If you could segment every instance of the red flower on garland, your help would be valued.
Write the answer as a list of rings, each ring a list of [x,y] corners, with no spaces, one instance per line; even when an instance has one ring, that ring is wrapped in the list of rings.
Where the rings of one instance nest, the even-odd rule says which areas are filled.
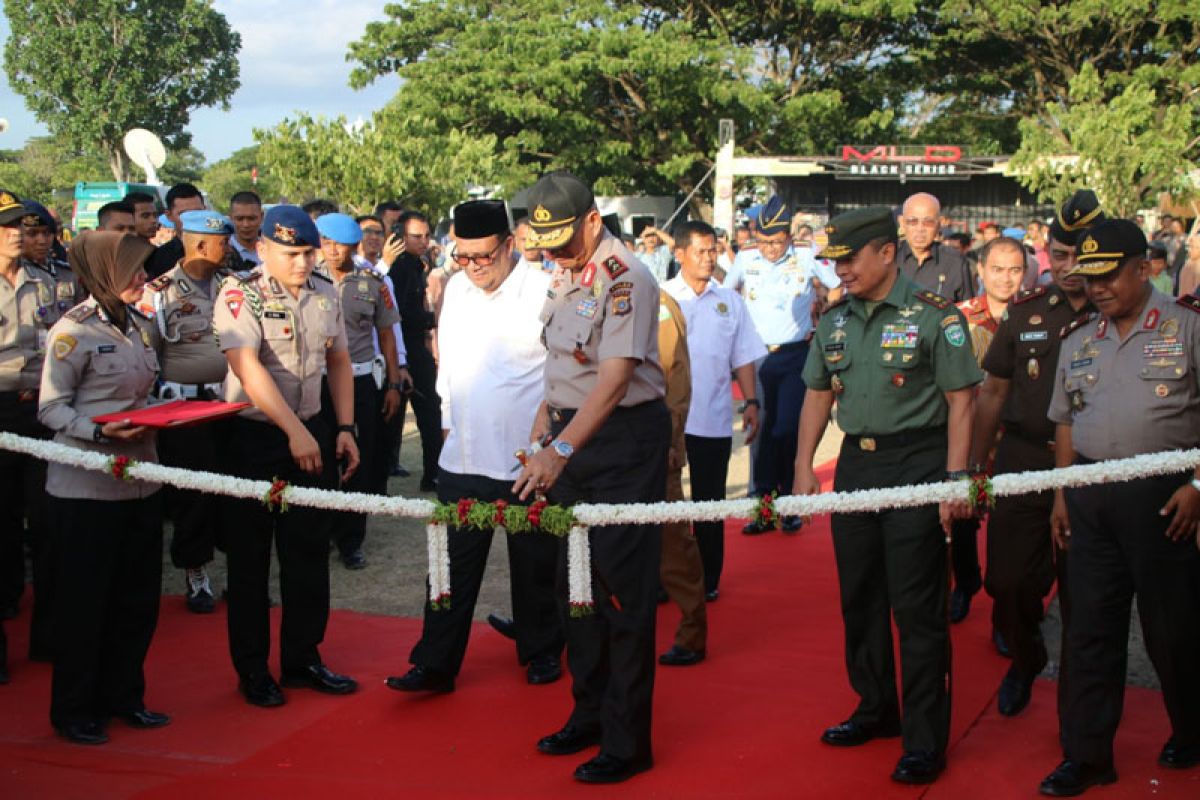
[[[545,500],[538,500],[529,506],[527,513],[527,518],[531,525],[535,527],[539,527],[541,523],[541,517],[542,511],[550,504]]]
[[[754,521],[759,524],[778,529],[781,525],[781,518],[776,509],[774,504],[776,493],[773,492],[760,496],[755,513]]]
[[[458,527],[467,527],[468,516],[472,507],[477,503],[474,499],[465,498],[458,501],[456,509],[458,523]]]
[[[274,479],[263,500],[268,509],[274,511],[286,512],[288,508],[285,495],[290,483],[281,479]]]
[[[129,476],[128,471],[133,462],[128,456],[120,455],[112,458],[110,462],[110,472],[114,478],[122,480],[130,481],[133,479]]]
[[[983,517],[995,504],[995,496],[991,480],[985,472],[970,476],[971,485],[969,491],[969,501],[976,516]]]
[[[505,513],[508,506],[508,502],[504,500],[497,500],[494,505],[496,510],[495,512],[494,521],[495,525],[500,526],[505,525]]]

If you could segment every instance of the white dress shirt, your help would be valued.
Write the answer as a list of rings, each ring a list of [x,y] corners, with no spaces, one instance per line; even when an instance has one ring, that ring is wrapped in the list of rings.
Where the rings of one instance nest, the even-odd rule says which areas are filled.
[[[532,268],[515,268],[499,288],[489,294],[476,287],[464,273],[454,274],[446,285],[437,335],[440,358],[436,389],[442,400],[442,428],[449,430],[439,458],[439,467],[457,474],[482,476],[497,480],[515,480],[518,473],[515,450],[527,448],[534,417],[544,395],[543,372],[547,352],[541,340],[543,327],[540,315],[550,283],[550,275]]]
[[[663,287],[679,304],[685,318],[692,379],[692,393],[685,433],[694,436],[719,438],[732,436],[733,430],[731,371],[767,356],[767,349],[750,318],[744,302],[738,293],[711,280],[699,295],[685,282],[681,274],[664,283]]]

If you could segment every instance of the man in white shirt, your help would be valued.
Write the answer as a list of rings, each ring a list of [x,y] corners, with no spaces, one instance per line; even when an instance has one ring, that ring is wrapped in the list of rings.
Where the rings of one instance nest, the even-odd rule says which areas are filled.
[[[468,497],[482,502],[513,501],[511,489],[517,466],[515,451],[528,447],[536,411],[541,403],[546,350],[541,341],[542,323],[539,317],[551,277],[533,268],[514,269],[507,211],[503,200],[478,200],[460,204],[455,210],[458,245],[454,257],[462,270],[448,281],[438,334],[441,357],[437,381],[444,440],[439,460],[438,500],[452,504]],[[449,530],[451,608],[436,610],[426,606],[422,636],[409,657],[413,666],[405,676],[387,678],[389,688],[411,692],[451,692],[461,666],[492,538],[491,532],[462,531],[452,526]],[[534,684],[552,683],[561,676],[560,655],[565,641],[554,592],[558,542],[548,534],[534,533],[508,538],[514,630],[520,662],[527,665],[527,680]]]
[[[730,373],[735,375],[745,401],[741,411],[747,443],[753,441],[759,430],[759,405],[756,394],[755,362],[768,354],[739,293],[720,285],[712,278],[717,261],[716,231],[704,222],[690,221],[675,228],[675,256],[681,271],[662,288],[679,302],[687,324],[687,341],[691,361],[692,393],[685,431],[693,500],[724,500],[732,445],[733,417]],[[717,600],[724,553],[723,522],[696,522],[694,528],[705,572],[705,592],[709,601]]]

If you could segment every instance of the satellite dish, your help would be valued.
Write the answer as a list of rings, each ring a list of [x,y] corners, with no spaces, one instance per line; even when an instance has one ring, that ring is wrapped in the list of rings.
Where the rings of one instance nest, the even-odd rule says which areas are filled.
[[[133,128],[126,133],[123,140],[124,150],[132,162],[142,168],[146,174],[148,183],[152,185],[159,185],[156,169],[163,165],[166,159],[166,151],[160,139],[150,131],[140,128]]]
[[[0,118],[0,134],[5,133],[9,127],[9,123],[7,119]]]

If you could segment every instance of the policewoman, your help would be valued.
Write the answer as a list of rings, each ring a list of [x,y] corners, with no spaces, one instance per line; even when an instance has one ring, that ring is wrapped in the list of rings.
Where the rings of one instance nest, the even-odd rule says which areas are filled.
[[[1135,594],[1147,652],[1159,678],[1172,732],[1157,759],[1161,767],[1183,769],[1200,765],[1200,593],[1200,555],[1193,543],[1200,517],[1200,470],[1056,491],[1050,526],[1057,543],[1071,553],[1068,581],[1073,617],[1067,639],[1067,679],[1061,724],[1065,760],[1040,784],[1043,795],[1074,796],[1095,785],[1116,781],[1113,745],[1123,707],[1131,606]],[[1087,295],[1099,313],[1075,321],[1064,333],[1048,416],[1056,425],[1056,466],[1067,466],[1200,446],[1200,298],[1190,295],[1174,300],[1149,284],[1146,237],[1134,221],[1109,218],[1089,228],[1079,241],[1075,274],[1085,278]]]
[[[112,715],[139,729],[167,725],[168,716],[145,709],[143,663],[157,623],[161,585],[162,534],[159,484],[132,480],[51,462],[47,470],[55,580],[53,661],[50,718],[59,735],[81,745],[107,742],[106,725]],[[136,234],[87,231],[75,238],[69,252],[70,264],[92,297],[71,310],[51,328],[40,390],[38,417],[63,445],[143,462],[157,461],[154,432],[124,420],[99,424],[94,417],[144,408],[159,369],[152,322],[136,310],[146,278],[144,265],[155,248]]]
[[[525,246],[544,249],[557,265],[542,313],[546,348],[545,399],[535,419],[532,440],[553,439],[548,446],[531,457],[513,487],[523,501],[544,490],[552,503],[567,505],[583,502],[634,503],[661,501],[665,496],[671,418],[664,403],[665,383],[658,352],[659,289],[648,269],[605,227],[590,188],[568,172],[546,174],[530,191],[531,230]],[[655,627],[662,526],[623,524],[593,527],[589,532],[596,613],[580,618],[569,618],[566,605],[566,541],[559,549],[559,600],[566,623],[569,667],[573,678],[574,709],[564,728],[538,741],[538,750],[551,755],[569,755],[598,743],[600,754],[575,769],[576,780],[612,784],[652,767],[651,712],[655,666]]]
[[[834,479],[834,491],[882,488],[965,477],[975,385],[982,379],[971,348],[965,319],[949,300],[917,286],[896,269],[897,230],[890,208],[858,209],[835,217],[826,228],[830,240],[819,256],[832,259],[849,298],[831,308],[819,323],[804,374],[808,391],[801,420],[794,494],[820,492],[812,461],[835,402],[844,438]],[[903,736],[903,753],[891,777],[903,783],[931,783],[942,772],[950,722],[947,539],[952,519],[966,515],[965,506],[946,505],[831,515],[846,640],[846,671],[861,701],[848,720],[823,732],[822,741],[833,746],[856,746],[878,737]],[[893,618],[900,635],[903,717],[897,692],[891,628]]]
[[[809,248],[792,248],[789,209],[778,197],[773,197],[758,211],[757,249],[740,251],[722,284],[742,293],[752,320],[769,353],[758,368],[763,416],[762,428],[753,462],[754,493],[761,496],[773,491],[786,495],[793,483],[796,437],[805,391],[802,372],[807,356],[821,291],[837,287],[837,276],[822,262],[815,260]],[[764,534],[772,527],[753,521],[743,529],[746,534]],[[799,517],[788,516],[783,521],[784,531],[797,531],[801,525]]]
[[[320,238],[312,219],[298,207],[280,204],[266,212],[257,249],[263,265],[243,277],[229,278],[222,283],[214,311],[214,332],[231,368],[225,386],[227,401],[250,401],[253,407],[234,419],[230,467],[236,476],[258,480],[281,479],[295,485],[330,488],[354,475],[359,459],[354,426],[353,377],[338,295],[328,279],[313,275]],[[228,623],[230,650],[242,694],[250,704],[265,707],[282,705],[286,698],[268,669],[270,634],[268,588],[273,540],[278,553],[282,602],[280,648],[283,685],[345,695],[357,689],[356,681],[325,668],[318,649],[324,637],[329,611],[329,554],[331,513],[297,506],[284,513],[253,499],[228,503]],[[320,413],[322,372],[326,370],[338,428],[332,431]]]
[[[213,336],[213,310],[219,283],[229,272],[220,266],[225,262],[232,225],[226,217],[214,211],[203,210],[180,213],[182,258],[173,268],[147,284],[138,309],[153,318],[158,334],[158,353],[162,371],[156,394],[161,401],[222,399],[228,365]],[[167,508],[174,524],[170,549],[173,566],[185,572],[185,606],[194,613],[212,613],[215,609],[215,598],[206,567],[212,561],[222,520],[222,499],[196,491],[166,487]],[[229,438],[229,420],[220,420],[200,426],[162,430],[157,443],[163,464],[199,471],[225,473],[221,448]]]

